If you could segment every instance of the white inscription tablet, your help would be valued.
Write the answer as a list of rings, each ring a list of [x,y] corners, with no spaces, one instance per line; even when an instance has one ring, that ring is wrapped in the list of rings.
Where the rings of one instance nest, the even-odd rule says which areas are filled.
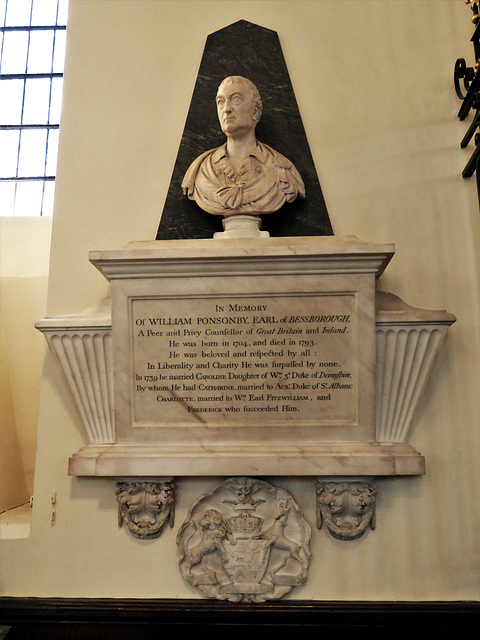
[[[134,298],[130,299],[132,359],[130,390],[132,398],[132,426],[156,426],[177,424],[195,424],[199,422],[253,424],[294,420],[298,423],[325,421],[351,423],[357,421],[356,406],[358,371],[355,360],[357,327],[354,294],[328,295],[310,293],[302,296],[282,295],[267,297],[156,298]]]

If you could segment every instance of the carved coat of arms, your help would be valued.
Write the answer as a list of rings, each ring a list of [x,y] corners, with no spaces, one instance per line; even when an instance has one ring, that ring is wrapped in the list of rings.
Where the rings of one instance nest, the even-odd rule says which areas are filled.
[[[290,494],[263,481],[249,478],[231,478],[220,485],[210,494],[201,498],[192,508],[177,537],[177,544],[180,556],[180,570],[185,579],[208,596],[237,602],[242,601],[260,602],[280,598],[294,587],[302,585],[305,581],[310,560],[310,542],[311,530],[300,509]]]

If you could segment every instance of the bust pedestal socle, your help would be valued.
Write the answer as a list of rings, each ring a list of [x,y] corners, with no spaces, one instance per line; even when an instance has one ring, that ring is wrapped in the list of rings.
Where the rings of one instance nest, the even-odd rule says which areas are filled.
[[[201,154],[189,167],[182,182],[182,188],[185,195],[196,202],[203,210],[211,214],[223,216],[224,232],[218,233],[214,237],[248,237],[269,236],[268,232],[260,232],[261,224],[260,215],[273,213],[298,197],[305,199],[305,187],[299,172],[289,160],[272,148],[256,139],[255,128],[262,114],[262,103],[258,90],[251,81],[240,76],[233,76],[225,79],[218,88],[216,99],[217,109],[220,125],[228,140],[224,145]]]

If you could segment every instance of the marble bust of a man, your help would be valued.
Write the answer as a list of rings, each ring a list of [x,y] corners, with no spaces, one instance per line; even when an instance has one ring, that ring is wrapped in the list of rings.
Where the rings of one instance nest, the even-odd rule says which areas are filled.
[[[227,139],[225,144],[202,154],[191,164],[182,182],[183,193],[208,213],[225,217],[243,214],[257,216],[275,212],[287,202],[291,202],[298,197],[305,198],[305,187],[299,172],[287,158],[256,139],[255,129],[262,113],[262,102],[256,86],[249,80],[240,76],[231,76],[222,81],[218,89],[216,98],[217,110],[221,128]]]

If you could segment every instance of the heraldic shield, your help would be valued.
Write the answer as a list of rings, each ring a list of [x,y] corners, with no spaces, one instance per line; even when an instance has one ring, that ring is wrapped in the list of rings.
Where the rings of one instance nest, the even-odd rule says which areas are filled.
[[[259,602],[280,598],[293,588],[305,584],[310,558],[310,546],[311,529],[294,499],[286,490],[277,488],[264,481],[248,478],[231,478],[222,483],[210,494],[202,497],[191,509],[177,536],[177,544],[180,557],[179,564],[182,575],[191,584],[208,596],[238,602],[242,601]]]

